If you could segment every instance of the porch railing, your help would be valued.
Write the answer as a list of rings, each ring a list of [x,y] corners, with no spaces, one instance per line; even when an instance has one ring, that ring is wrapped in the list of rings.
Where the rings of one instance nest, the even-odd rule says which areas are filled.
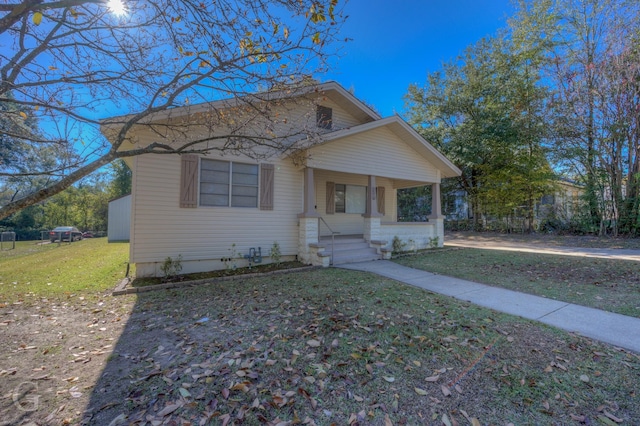
[[[334,252],[334,248],[335,236],[341,233],[339,232],[334,231],[322,217],[319,217],[319,221],[321,221],[328,229],[331,233],[331,248],[330,265],[333,265]]]

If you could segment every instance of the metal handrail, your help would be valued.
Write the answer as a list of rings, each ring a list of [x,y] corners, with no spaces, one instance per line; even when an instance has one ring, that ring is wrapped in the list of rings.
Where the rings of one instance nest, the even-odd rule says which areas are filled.
[[[334,251],[335,234],[336,235],[341,233],[339,232],[333,231],[333,230],[324,219],[320,216],[318,220],[322,221],[329,230],[331,233],[331,239],[332,237],[331,244],[331,250],[330,265],[333,265]]]

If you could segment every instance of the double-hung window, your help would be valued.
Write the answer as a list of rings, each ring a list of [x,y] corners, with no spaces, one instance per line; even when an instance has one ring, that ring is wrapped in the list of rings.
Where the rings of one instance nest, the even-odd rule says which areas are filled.
[[[258,207],[258,165],[208,159],[202,159],[200,167],[200,206],[207,206],[256,207]]]
[[[366,207],[366,200],[367,188],[363,186],[339,184],[335,184],[335,213],[356,213],[360,214],[365,213]]]

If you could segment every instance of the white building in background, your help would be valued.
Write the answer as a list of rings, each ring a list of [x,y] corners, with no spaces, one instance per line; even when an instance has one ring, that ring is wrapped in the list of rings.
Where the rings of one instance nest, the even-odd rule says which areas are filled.
[[[127,242],[130,240],[131,206],[131,193],[109,201],[108,212],[108,230],[107,234],[108,238],[108,242]]]

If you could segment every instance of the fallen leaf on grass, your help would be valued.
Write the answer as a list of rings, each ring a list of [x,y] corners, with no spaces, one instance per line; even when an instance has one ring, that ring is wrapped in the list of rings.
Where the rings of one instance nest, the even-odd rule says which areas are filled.
[[[451,396],[451,392],[449,388],[447,386],[443,385],[441,385],[441,390],[444,396],[446,397]]]
[[[446,426],[452,426],[451,422],[448,417],[447,414],[444,414],[442,417],[442,423]]]
[[[393,377],[387,376],[383,376],[383,379],[388,382],[391,383],[395,381],[395,378]]]
[[[598,415],[597,419],[599,422],[608,426],[617,426],[617,423],[606,417],[602,415]]]
[[[388,414],[385,414],[384,425],[387,426],[393,426],[393,423],[392,423]]]
[[[318,347],[322,344],[317,340],[312,339],[312,340],[307,341],[307,345],[311,347]]]
[[[438,375],[434,376],[431,376],[426,378],[425,381],[430,382],[436,382],[441,377]]]
[[[120,414],[109,423],[109,426],[114,426],[118,425],[126,423],[125,422],[126,418],[125,414]]]
[[[220,416],[219,418],[222,422],[221,424],[222,426],[226,426],[229,422],[231,418],[229,414],[227,413],[225,414]]]
[[[414,387],[414,391],[419,395],[425,396],[429,393],[425,390],[417,387]]]
[[[619,423],[623,422],[623,419],[619,418],[612,414],[604,410],[603,414],[610,419],[617,423]]]
[[[588,376],[583,374],[583,375],[580,376],[580,380],[583,382],[587,383],[589,382],[589,378]]]
[[[584,423],[586,421],[586,417],[581,415],[578,415],[570,414],[570,416],[572,420]]]
[[[179,404],[168,404],[164,409],[157,413],[159,414],[156,415],[163,417],[168,415],[172,413],[182,406]]]

